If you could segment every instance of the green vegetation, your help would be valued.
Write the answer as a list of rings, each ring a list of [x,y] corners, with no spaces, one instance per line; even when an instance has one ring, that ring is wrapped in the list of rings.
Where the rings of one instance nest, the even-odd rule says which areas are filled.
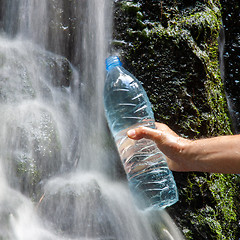
[[[122,57],[123,62],[127,69],[133,73],[143,83],[152,104],[156,120],[166,123],[173,129],[183,136],[191,138],[195,138],[231,134],[231,127],[224,90],[219,67],[219,59],[218,40],[221,22],[220,2],[216,0],[208,1],[193,1],[189,4],[184,1],[157,1],[115,1],[115,28],[113,46],[114,51],[118,51]],[[180,201],[168,210],[185,235],[187,239],[235,239],[239,232],[238,228],[239,216],[239,199],[238,195],[239,189],[239,177],[234,175],[191,173],[174,173],[180,195]]]

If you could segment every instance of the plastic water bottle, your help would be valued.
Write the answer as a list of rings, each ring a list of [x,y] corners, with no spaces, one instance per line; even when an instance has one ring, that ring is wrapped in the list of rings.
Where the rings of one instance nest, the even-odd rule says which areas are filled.
[[[136,204],[143,209],[151,207],[156,208],[164,208],[178,202],[178,191],[172,174],[167,165],[165,155],[161,152],[153,141],[145,139],[135,141],[127,137],[127,130],[141,126],[145,126],[155,128],[155,122],[151,104],[144,89],[141,84],[133,75],[123,68],[121,63],[118,57],[114,56],[106,59],[106,63],[107,75],[104,90],[104,101],[105,111],[109,127],[115,140],[128,180],[130,188],[136,200]]]

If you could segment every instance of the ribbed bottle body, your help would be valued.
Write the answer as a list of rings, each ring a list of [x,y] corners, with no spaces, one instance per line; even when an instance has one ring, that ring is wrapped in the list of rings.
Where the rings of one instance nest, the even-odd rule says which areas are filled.
[[[107,77],[104,90],[104,101],[105,111],[109,127],[115,140],[129,183],[130,188],[136,200],[137,205],[141,208],[156,207],[163,208],[171,205],[178,201],[178,191],[172,173],[168,168],[164,154],[161,152],[153,141],[145,139],[135,141],[127,137],[127,130],[141,126],[145,126],[155,128],[155,122],[151,104],[144,89],[139,81],[130,73],[121,66],[114,63],[108,71]]]

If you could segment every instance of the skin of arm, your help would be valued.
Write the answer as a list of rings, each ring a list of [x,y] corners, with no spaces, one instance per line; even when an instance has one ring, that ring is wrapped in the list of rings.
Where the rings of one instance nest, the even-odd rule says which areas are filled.
[[[166,125],[161,123],[156,123],[156,129],[153,129],[145,127],[141,127],[128,131],[128,137],[135,140],[145,138],[153,140],[161,151],[166,155],[169,168],[174,171],[182,171],[180,172],[192,171],[222,173],[240,173],[240,135],[231,135],[208,138],[196,140],[189,140],[179,136]]]

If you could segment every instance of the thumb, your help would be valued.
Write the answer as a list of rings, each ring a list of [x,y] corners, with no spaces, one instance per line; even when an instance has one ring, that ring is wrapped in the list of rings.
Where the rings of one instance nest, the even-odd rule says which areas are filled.
[[[161,134],[162,132],[158,130],[147,127],[140,127],[138,128],[129,130],[127,133],[128,137],[132,139],[137,140],[144,138],[153,140],[154,141],[159,140],[161,138]]]

